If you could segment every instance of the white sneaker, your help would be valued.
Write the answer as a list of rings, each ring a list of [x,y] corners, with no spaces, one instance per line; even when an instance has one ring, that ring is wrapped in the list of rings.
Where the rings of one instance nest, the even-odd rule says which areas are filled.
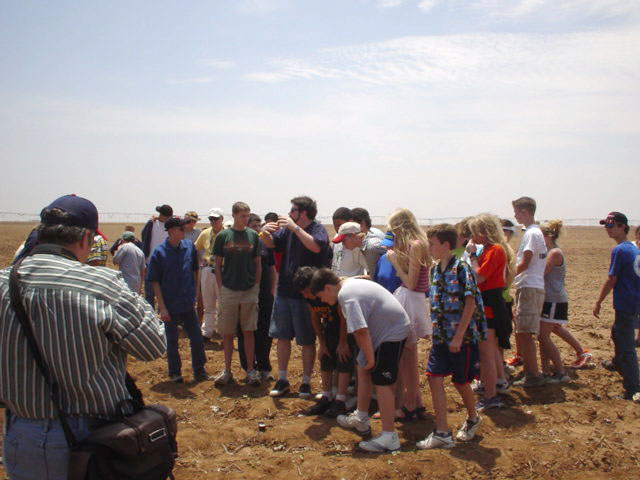
[[[499,394],[504,394],[509,392],[510,390],[510,386],[509,382],[505,380],[506,381],[498,381],[496,384],[496,392]]]
[[[636,392],[632,397],[633,402],[640,404],[640,392]]]
[[[215,385],[219,385],[219,386],[228,384],[233,380],[233,376],[231,372],[227,370],[224,370],[218,374],[215,378],[215,382],[214,380]]]
[[[478,416],[474,423],[468,417],[457,433],[456,440],[463,441],[469,441],[473,439],[476,431],[481,423],[482,417]]]
[[[352,429],[362,436],[366,436],[370,435],[371,431],[370,426],[370,421],[368,416],[363,421],[359,418],[356,412],[353,412],[347,415],[340,415],[336,418],[339,425],[345,428]]]
[[[359,446],[361,449],[369,452],[380,453],[399,450],[400,448],[400,444],[398,436],[396,432],[391,433],[393,434],[388,434],[382,433],[375,437],[369,440],[360,442]]]
[[[444,435],[439,434],[434,430],[428,437],[423,440],[416,443],[416,447],[419,449],[428,449],[441,448],[446,449],[453,448],[455,444],[453,439],[451,433]]]
[[[247,372],[246,381],[249,385],[256,386],[257,386],[261,385],[262,379],[260,373],[256,370],[252,370]]]

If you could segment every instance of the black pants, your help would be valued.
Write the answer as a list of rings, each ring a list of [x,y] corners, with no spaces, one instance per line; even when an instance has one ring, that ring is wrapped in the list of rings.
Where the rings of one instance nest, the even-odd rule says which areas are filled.
[[[272,345],[272,339],[269,335],[269,329],[274,300],[273,296],[259,297],[258,308],[258,317],[257,328],[254,333],[255,341],[255,358],[252,366],[259,371],[271,371],[272,369],[269,358]],[[239,324],[237,329],[238,345],[238,352],[242,368],[247,371],[247,362],[244,349],[244,337]]]

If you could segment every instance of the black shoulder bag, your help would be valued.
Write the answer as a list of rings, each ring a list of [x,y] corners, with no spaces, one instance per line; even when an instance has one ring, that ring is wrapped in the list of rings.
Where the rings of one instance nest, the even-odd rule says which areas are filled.
[[[47,382],[50,398],[62,427],[71,452],[69,466],[68,480],[165,480],[173,477],[172,473],[177,455],[177,424],[175,410],[162,405],[144,405],[141,394],[128,374],[126,380],[133,400],[123,400],[117,404],[115,417],[110,421],[92,429],[87,439],[79,442],[69,426],[66,413],[61,409],[58,385],[51,377],[48,367],[44,359],[33,332],[33,327],[24,307],[19,286],[18,269],[22,262],[22,258],[12,268],[9,281],[11,303],[19,320],[31,352],[41,373]]]

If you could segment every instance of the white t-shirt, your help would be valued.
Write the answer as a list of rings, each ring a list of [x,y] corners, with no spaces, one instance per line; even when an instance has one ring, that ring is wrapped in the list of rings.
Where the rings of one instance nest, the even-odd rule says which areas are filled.
[[[514,284],[517,288],[535,288],[544,290],[544,271],[546,263],[546,259],[547,249],[545,243],[543,234],[538,225],[533,224],[526,228],[519,247],[516,257],[516,263],[521,264],[525,251],[531,251],[533,255],[530,263],[527,269],[515,277]]]
[[[149,250],[149,254],[146,260],[149,261],[153,252],[155,248],[159,245],[166,239],[168,235],[164,227],[164,223],[156,219],[153,223],[153,226],[151,234],[150,246]]]
[[[408,336],[410,321],[403,307],[393,295],[383,287],[373,281],[362,279],[346,279],[343,284],[338,294],[338,303],[346,320],[347,332],[352,333],[363,328],[368,328],[374,351],[384,342],[402,341]],[[366,360],[361,352],[358,356],[358,363],[363,366]]]

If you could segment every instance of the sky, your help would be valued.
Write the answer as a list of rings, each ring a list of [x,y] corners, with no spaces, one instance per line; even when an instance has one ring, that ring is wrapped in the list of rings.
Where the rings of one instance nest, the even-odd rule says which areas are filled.
[[[486,211],[512,217],[511,200],[526,195],[538,200],[538,218],[601,219],[611,210],[623,211],[631,219],[640,219],[640,2],[632,0],[270,0],[45,2],[7,0],[0,3],[0,157],[1,165],[0,212],[34,213],[62,194],[76,193],[92,200],[101,212],[153,213],[155,205],[168,203],[179,213],[196,209],[203,217],[212,206],[229,212],[234,201],[246,201],[256,213],[287,212],[293,197],[307,194],[317,201],[320,216],[330,216],[338,206],[364,207],[381,220],[401,206],[423,219],[461,217]]]

